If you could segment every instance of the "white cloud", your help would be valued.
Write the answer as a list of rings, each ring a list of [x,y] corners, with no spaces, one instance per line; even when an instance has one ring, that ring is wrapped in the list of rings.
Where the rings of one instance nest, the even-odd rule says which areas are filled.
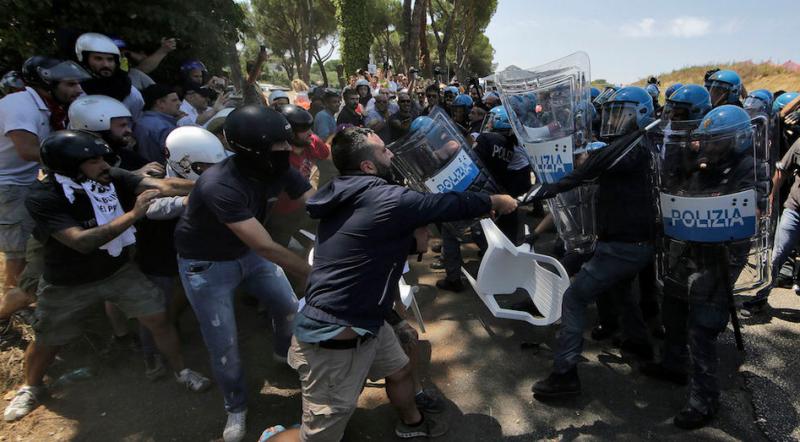
[[[698,37],[708,34],[711,28],[711,22],[703,18],[687,16],[688,17],[681,17],[671,20],[669,28],[669,33],[674,36],[684,38]]]
[[[649,37],[655,35],[655,30],[656,20],[648,17],[642,19],[635,23],[630,23],[622,26],[620,30],[625,36],[632,37]]]

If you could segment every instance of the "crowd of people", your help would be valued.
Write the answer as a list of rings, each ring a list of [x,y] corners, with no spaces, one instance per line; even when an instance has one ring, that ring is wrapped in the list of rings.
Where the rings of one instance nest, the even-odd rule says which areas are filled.
[[[200,60],[181,63],[179,84],[160,84],[148,77],[175,48],[175,40],[166,38],[151,55],[102,34],[86,33],[77,38],[73,60],[36,55],[3,77],[0,104],[0,249],[5,254],[6,271],[0,316],[4,323],[36,306],[31,322],[35,335],[25,354],[25,382],[4,411],[6,422],[27,416],[45,397],[44,375],[61,347],[81,336],[87,310],[101,303],[113,331],[111,346],[141,346],[145,378],[154,381],[170,374],[193,393],[208,390],[212,380],[184,364],[176,323],[188,300],[209,353],[212,376],[223,395],[227,419],[222,439],[237,442],[245,437],[248,396],[238,344],[234,294],[242,289],[271,321],[274,360],[297,371],[302,388],[302,422],[293,428],[270,427],[261,439],[340,441],[366,379],[385,379],[387,395],[400,416],[394,432],[401,438],[441,436],[448,425],[436,416],[444,410],[442,398],[422,388],[417,371],[417,332],[404,318],[397,289],[407,256],[428,251],[429,225],[439,225],[442,259],[431,266],[446,270],[438,289],[462,292],[461,234],[441,224],[490,216],[513,243],[532,240],[552,223],[546,218],[529,238],[521,235],[518,198],[539,203],[591,180],[597,185],[597,243],[589,255],[561,254],[574,279],[564,296],[553,374],[533,387],[542,398],[580,393],[578,370],[588,303],[597,301],[600,319],[591,336],[602,341],[622,330],[622,348],[645,360],[641,371],[650,376],[690,387],[688,405],[674,419],[679,428],[698,428],[711,420],[720,406],[714,342],[729,322],[727,288],[713,283],[701,304],[681,296],[681,285],[664,284],[662,302],[656,294],[657,224],[652,190],[652,154],[644,149],[629,149],[609,167],[595,154],[564,179],[532,189],[534,168],[516,129],[522,97],[505,104],[497,91],[485,91],[476,78],[465,85],[420,79],[413,68],[407,74],[357,72],[342,89],[296,83],[292,91],[262,91],[256,81],[267,53],[263,48],[240,90],[223,76],[212,76]],[[592,90],[592,138],[611,152],[658,117],[676,127],[688,121],[707,131],[761,114],[776,124],[774,143],[784,157],[772,165],[771,201],[779,201],[781,184],[797,171],[800,144],[793,143],[798,93],[746,92],[736,72],[722,70],[708,73],[705,85],[671,85],[662,97],[655,77],[645,86]],[[393,166],[394,146],[441,123],[443,117],[460,142],[504,190],[491,194],[476,192],[418,192],[405,185]],[[777,229],[772,265],[773,282],[800,236],[800,184],[794,183]],[[315,233],[313,264],[291,248],[301,229]],[[744,306],[754,314],[766,305],[769,285]],[[543,119],[547,109],[527,98],[530,117]],[[655,363],[652,339],[664,339],[663,361]],[[540,126],[561,131],[566,123],[556,117]],[[132,317],[139,322],[138,338],[128,327]],[[473,231],[475,242],[486,247],[477,228]],[[759,175],[770,193],[769,173]],[[635,278],[642,289],[629,290]]]

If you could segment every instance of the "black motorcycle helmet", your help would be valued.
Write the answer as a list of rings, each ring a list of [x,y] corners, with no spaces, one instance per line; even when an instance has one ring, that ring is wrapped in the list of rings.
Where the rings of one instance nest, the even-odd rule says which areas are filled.
[[[276,171],[271,160],[271,146],[277,142],[289,141],[293,138],[292,126],[281,113],[265,107],[254,105],[247,105],[238,108],[229,114],[224,123],[224,134],[230,148],[237,156],[245,161],[238,163],[255,169],[259,172],[271,175]]]
[[[66,80],[84,80],[92,77],[91,75],[77,63],[70,61],[64,61],[50,57],[37,55],[29,58],[24,62],[21,71],[21,75],[26,85],[49,90],[55,87],[58,82]]]
[[[291,104],[280,106],[279,111],[287,120],[290,124],[293,132],[305,132],[313,127],[314,119],[311,113],[299,106]]]
[[[42,162],[47,170],[52,173],[56,173],[77,180],[81,177],[80,165],[87,160],[102,156],[111,165],[116,164],[117,156],[103,139],[86,131],[61,130],[52,133],[46,137],[42,143],[40,153]]]

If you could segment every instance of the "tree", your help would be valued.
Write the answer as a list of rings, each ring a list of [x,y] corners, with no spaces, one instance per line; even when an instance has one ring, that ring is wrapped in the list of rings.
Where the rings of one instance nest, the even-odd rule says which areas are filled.
[[[296,74],[302,81],[310,82],[310,71],[312,63],[329,58],[333,52],[333,46],[329,45],[330,51],[324,55],[320,53],[320,46],[333,42],[332,37],[336,31],[335,10],[332,0],[253,0],[252,5],[255,34],[263,39],[273,53],[285,56],[282,64],[290,79]]]
[[[453,42],[455,46],[456,55],[455,62],[455,70],[458,77],[463,80],[468,76],[467,61],[468,57],[474,44],[479,37],[485,38],[484,44],[491,48],[487,38],[485,37],[484,32],[496,10],[497,6],[497,0],[461,0],[454,9],[455,21],[455,36]],[[492,58],[488,58],[487,63],[491,63]],[[493,50],[490,55],[493,55]]]
[[[166,72],[175,72],[182,61],[192,58],[202,60],[211,71],[219,71],[230,62],[231,48],[239,39],[240,33],[248,29],[244,9],[233,0],[208,0],[200,2],[192,0],[120,0],[103,2],[90,0],[44,0],[32,2],[21,0],[0,0],[0,9],[7,24],[0,28],[0,71],[19,68],[24,59],[36,54],[51,55],[74,59],[74,42],[82,32],[98,32],[119,37],[127,42],[152,50],[158,47],[161,37],[177,37],[179,41],[178,49],[166,59],[153,75],[160,80],[175,80]]]
[[[369,62],[370,49],[373,37],[371,33],[369,19],[369,0],[336,0],[336,17],[338,25],[342,60],[346,75],[352,75],[359,69],[366,68]]]

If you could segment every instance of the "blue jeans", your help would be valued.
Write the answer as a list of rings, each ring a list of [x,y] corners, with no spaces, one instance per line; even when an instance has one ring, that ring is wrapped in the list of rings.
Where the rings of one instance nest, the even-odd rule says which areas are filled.
[[[594,253],[577,274],[564,295],[562,302],[562,323],[558,333],[554,364],[554,372],[563,374],[575,367],[582,353],[583,333],[586,323],[586,314],[587,306],[596,299],[598,295],[614,287],[623,282],[632,280],[644,267],[651,263],[654,255],[654,249],[651,243],[638,243],[604,242],[598,241]],[[638,298],[630,289],[630,284],[619,286],[624,288],[624,293],[619,293],[619,299],[624,307],[622,324],[623,332],[628,338],[642,342],[648,342],[646,327],[638,303]]]
[[[212,369],[215,379],[223,392],[226,412],[240,412],[246,410],[246,386],[238,347],[237,332],[233,298],[235,290],[240,286],[251,295],[262,301],[269,307],[274,335],[274,352],[283,357],[287,355],[291,337],[291,322],[297,310],[298,301],[282,268],[250,251],[236,260],[226,261],[208,261],[178,258],[179,271],[188,300],[195,313],[210,356]]]
[[[771,266],[771,280],[769,285],[758,292],[755,299],[764,299],[769,296],[771,290],[775,283],[781,268],[786,259],[800,239],[800,213],[789,208],[785,208],[782,213],[775,234]]]

